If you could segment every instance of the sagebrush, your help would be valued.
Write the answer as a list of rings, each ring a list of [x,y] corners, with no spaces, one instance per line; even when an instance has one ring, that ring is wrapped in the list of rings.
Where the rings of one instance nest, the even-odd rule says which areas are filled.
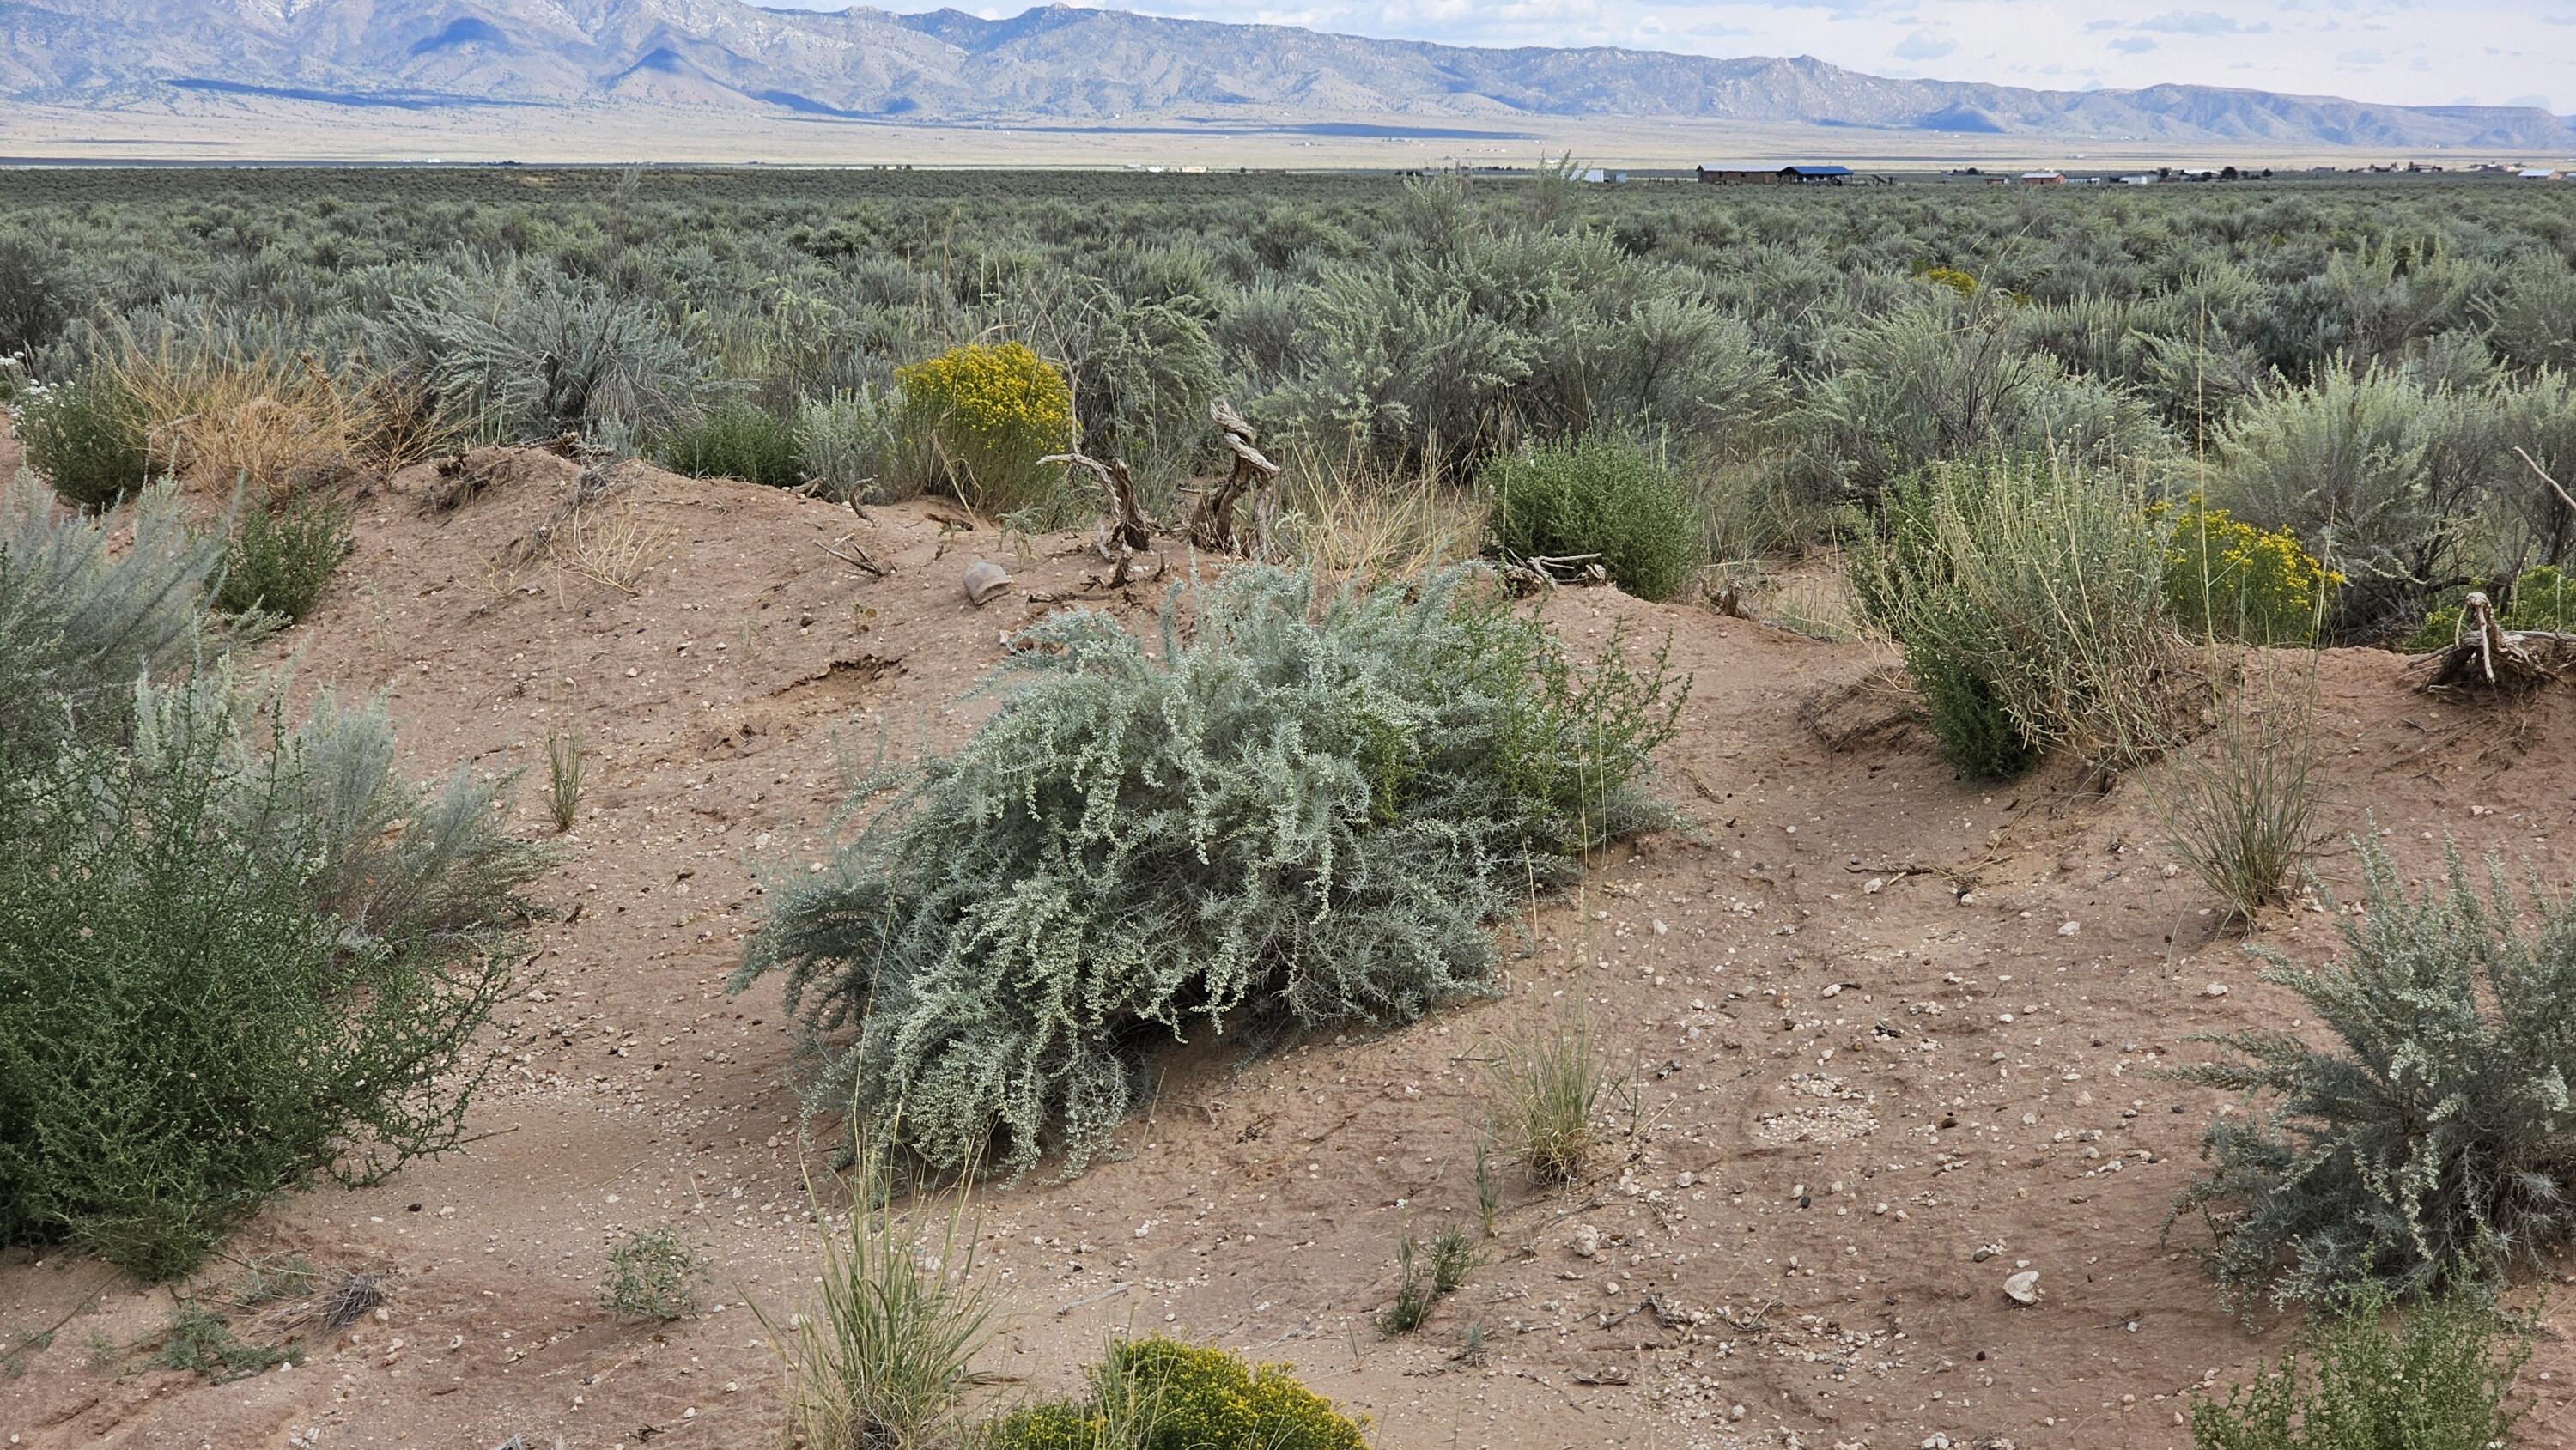
[[[2576,1159],[2566,1082],[2575,1080],[2576,906],[2534,883],[2517,901],[2502,864],[2490,862],[2482,884],[2454,851],[2445,876],[2418,893],[2406,891],[2385,853],[2365,843],[2363,909],[2337,916],[2345,951],[2336,963],[2304,967],[2263,948],[2264,978],[2299,994],[2325,1033],[2322,1042],[2278,1030],[2248,1030],[2209,1038],[2228,1055],[2177,1073],[2181,1080],[2246,1094],[2249,1110],[2216,1118],[2203,1145],[2210,1168],[2178,1199],[2174,1214],[2205,1213],[2217,1234],[2213,1263],[2229,1300],[2247,1308],[2262,1298],[2339,1305],[2374,1289],[2402,1299],[2492,1277],[2566,1240]]]
[[[775,880],[769,912],[734,985],[776,972],[823,1048],[818,1088],[942,1168],[984,1161],[1019,1169],[1052,1148],[1081,1163],[1134,1102],[1140,1065],[1156,1041],[1337,1022],[1398,1023],[1487,982],[1495,957],[1486,924],[1533,887],[1568,879],[1572,853],[1655,818],[1637,787],[1649,754],[1670,732],[1687,688],[1660,663],[1634,667],[1615,639],[1590,668],[1577,668],[1536,621],[1471,593],[1471,574],[1452,570],[1411,589],[1342,590],[1318,602],[1308,576],[1254,567],[1173,596],[1154,649],[1099,613],[1061,612],[1018,639],[1011,674],[1021,682],[998,715],[881,811],[820,871]]]

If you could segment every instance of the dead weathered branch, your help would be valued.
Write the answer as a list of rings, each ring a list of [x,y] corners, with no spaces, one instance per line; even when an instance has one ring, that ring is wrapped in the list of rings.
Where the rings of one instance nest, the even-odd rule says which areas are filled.
[[[2429,677],[2415,687],[2422,692],[2512,692],[2560,679],[2576,664],[2576,634],[2547,631],[2510,631],[2503,629],[2490,599],[2482,592],[2472,592],[2463,600],[2460,624],[2452,645],[2412,659],[2408,671],[2429,671]]]
[[[1114,566],[1109,584],[1121,587],[1130,581],[1130,571],[1136,553],[1151,550],[1156,528],[1143,512],[1128,468],[1123,461],[1114,457],[1104,461],[1079,453],[1066,453],[1041,459],[1042,464],[1062,464],[1089,472],[1100,485],[1105,495],[1106,513],[1096,545],[1103,559]]]
[[[1228,476],[1202,495],[1189,527],[1193,540],[1204,549],[1251,558],[1269,555],[1271,524],[1276,512],[1276,484],[1282,469],[1258,449],[1256,432],[1223,398],[1211,403],[1210,416],[1233,463]],[[1252,496],[1252,516],[1248,525],[1239,524],[1234,513],[1248,495]]]

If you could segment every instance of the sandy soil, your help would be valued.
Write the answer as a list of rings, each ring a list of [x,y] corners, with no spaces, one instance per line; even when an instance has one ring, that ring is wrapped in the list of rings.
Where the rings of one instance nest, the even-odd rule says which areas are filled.
[[[1603,591],[1566,591],[1547,610],[1571,640],[1668,630],[1696,689],[1663,781],[1692,824],[1605,854],[1578,893],[1543,903],[1514,939],[1504,991],[1397,1032],[1326,1037],[1250,1063],[1216,1045],[1180,1053],[1109,1159],[1069,1182],[1042,1173],[981,1195],[981,1249],[1007,1317],[986,1359],[998,1401],[1066,1388],[1112,1335],[1162,1330],[1290,1363],[1392,1447],[2181,1447],[2188,1387],[2245,1376],[2281,1343],[2221,1313],[2190,1224],[2158,1236],[2215,1100],[2154,1078],[2208,1030],[2297,1023],[2297,1001],[2265,985],[2163,846],[2144,780],[2089,798],[2055,775],[1988,792],[1954,782],[1883,681],[1883,653]],[[480,1142],[373,1190],[303,1192],[272,1206],[232,1249],[387,1275],[391,1303],[289,1367],[221,1387],[146,1364],[173,1298],[73,1256],[0,1255],[0,1432],[13,1447],[554,1446],[600,1450],[777,1444],[781,1376],[752,1307],[792,1313],[814,1269],[786,1023],[773,984],[733,998],[724,985],[760,907],[753,869],[814,860],[845,757],[939,749],[971,727],[1003,633],[1088,590],[1077,538],[1005,539],[930,504],[851,512],[773,491],[634,471],[613,506],[651,546],[631,593],[556,562],[506,563],[569,496],[571,463],[518,454],[461,510],[429,511],[419,470],[359,501],[357,551],[321,609],[276,646],[307,688],[387,693],[416,771],[534,772],[549,731],[578,730],[596,763],[586,812],[541,888],[531,988],[495,1034],[508,1066],[473,1114]],[[2407,694],[2392,655],[2332,651],[2320,660],[2339,828],[2374,820],[2409,868],[2435,864],[2445,835],[2561,878],[2574,721],[2561,697],[2490,711]],[[1608,1152],[1572,1191],[1515,1180],[1486,1259],[1416,1336],[1380,1337],[1399,1233],[1474,1220],[1471,1162],[1497,1043],[1581,1010],[1635,1076]],[[616,1323],[594,1306],[603,1246],[631,1227],[674,1224],[715,1258],[708,1311],[663,1329]],[[2551,1338],[2526,1376],[2536,1445],[2576,1435],[2568,1347]],[[2260,941],[2302,957],[2331,949],[2332,912],[2314,902],[2264,923]],[[980,611],[959,597],[958,574],[979,556],[1010,566],[1021,588]],[[824,552],[845,536],[895,571],[873,581]],[[2002,1281],[2021,1266],[2040,1271],[2041,1303],[2011,1306]],[[550,835],[531,781],[517,807],[526,832]],[[1481,1363],[1458,1358],[1472,1323],[1484,1327]],[[1090,601],[1140,618],[1152,597]]]

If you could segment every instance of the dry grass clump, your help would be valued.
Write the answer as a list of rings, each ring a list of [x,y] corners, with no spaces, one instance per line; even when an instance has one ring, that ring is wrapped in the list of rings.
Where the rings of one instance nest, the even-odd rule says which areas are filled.
[[[1488,508],[1467,490],[1456,486],[1435,467],[1415,476],[1399,476],[1381,465],[1346,457],[1301,460],[1289,468],[1282,486],[1286,506],[1276,532],[1289,558],[1327,587],[1419,577],[1443,565],[1471,559],[1482,549]]]
[[[2288,901],[2300,888],[2303,870],[2321,838],[2323,779],[2319,766],[2314,675],[2296,681],[2270,665],[2218,702],[2216,723],[2197,751],[2176,751],[2173,778],[2161,801],[2172,846],[2185,865],[2226,904],[2229,920],[2250,922],[2261,909]]]
[[[175,349],[166,343],[151,351],[129,344],[114,371],[145,419],[147,448],[155,469],[201,489],[225,495],[240,486],[258,503],[274,507],[296,495],[357,472],[388,472],[426,458],[449,441],[450,432],[422,388],[397,376],[362,378],[333,375],[308,355],[240,354]]]
[[[631,596],[639,591],[642,578],[660,558],[671,540],[668,532],[653,527],[644,519],[641,507],[630,500],[613,500],[575,507],[549,535],[546,546],[548,557],[560,567]]]
[[[1553,1031],[1521,1053],[1506,1058],[1493,1069],[1505,1131],[1533,1180],[1566,1186],[1579,1181],[1600,1136],[1594,1118],[1601,1103],[1616,1087],[1608,1051],[1594,1036],[1587,1021],[1572,1016],[1557,1023]]]
[[[893,1177],[881,1152],[865,1150],[848,1184],[852,1204],[845,1225],[824,1239],[817,1306],[780,1324],[754,1306],[788,1368],[788,1422],[798,1443],[818,1447],[885,1447],[900,1450],[944,1444],[959,1425],[961,1400],[976,1381],[970,1364],[990,1337],[993,1306],[990,1282],[976,1267],[977,1232],[966,1193],[937,1204],[918,1200],[910,1213],[893,1202]]]

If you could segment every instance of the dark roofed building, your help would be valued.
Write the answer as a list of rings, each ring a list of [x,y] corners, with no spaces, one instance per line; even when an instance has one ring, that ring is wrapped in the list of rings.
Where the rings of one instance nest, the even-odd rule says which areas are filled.
[[[1723,164],[1714,166],[1704,164],[1697,167],[1698,181],[1713,184],[1769,184],[1792,183],[1840,185],[1855,174],[1847,167],[1839,165],[1793,165],[1777,167],[1755,167]]]

